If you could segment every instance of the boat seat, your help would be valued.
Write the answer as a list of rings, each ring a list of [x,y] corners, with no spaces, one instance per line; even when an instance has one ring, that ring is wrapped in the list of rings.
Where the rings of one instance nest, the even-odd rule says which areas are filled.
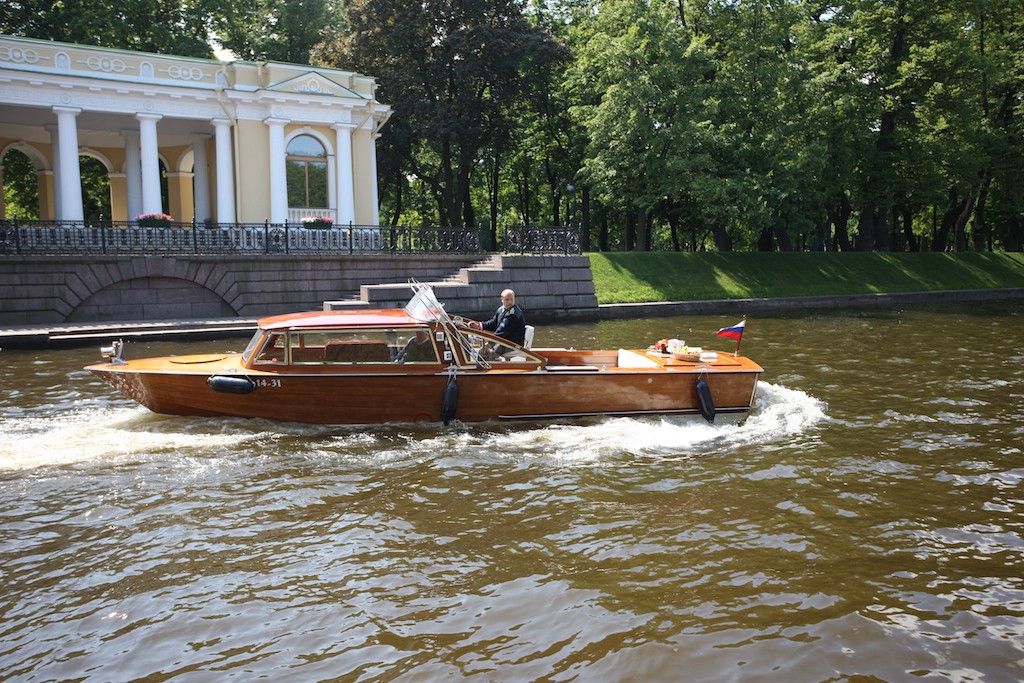
[[[533,343],[535,330],[534,326],[530,325],[525,325],[525,335],[524,340],[523,347],[527,349],[531,349]]]

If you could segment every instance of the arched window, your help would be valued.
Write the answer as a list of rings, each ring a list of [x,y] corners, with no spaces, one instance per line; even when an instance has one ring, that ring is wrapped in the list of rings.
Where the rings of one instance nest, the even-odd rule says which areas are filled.
[[[286,149],[288,205],[294,208],[328,208],[328,190],[327,157],[325,149],[319,141],[309,135],[300,135],[291,140]]]

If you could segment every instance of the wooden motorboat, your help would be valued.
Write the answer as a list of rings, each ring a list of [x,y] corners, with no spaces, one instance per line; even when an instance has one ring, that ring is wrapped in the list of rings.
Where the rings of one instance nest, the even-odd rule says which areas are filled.
[[[136,401],[157,413],[194,416],[237,416],[322,424],[351,424],[554,419],[601,415],[702,415],[709,420],[740,420],[750,412],[761,367],[747,358],[720,351],[684,359],[652,349],[582,350],[521,346],[469,326],[469,321],[447,314],[428,285],[413,284],[414,294],[406,308],[393,310],[307,312],[263,318],[244,352],[124,360],[124,347],[118,341],[105,349],[107,362],[86,368]]]

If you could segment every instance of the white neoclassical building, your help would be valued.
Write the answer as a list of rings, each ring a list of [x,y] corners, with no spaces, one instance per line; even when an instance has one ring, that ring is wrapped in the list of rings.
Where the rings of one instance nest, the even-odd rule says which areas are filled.
[[[169,212],[173,220],[223,223],[296,222],[309,215],[328,215],[340,223],[378,225],[375,140],[391,109],[375,100],[375,79],[348,71],[274,62],[227,62],[107,49],[0,35],[0,187],[3,181],[3,158],[13,148],[27,155],[37,172],[40,218],[73,221],[84,219],[81,185],[80,156],[94,157],[108,169],[112,221],[130,221],[137,215]],[[0,218],[7,217],[0,191]]]

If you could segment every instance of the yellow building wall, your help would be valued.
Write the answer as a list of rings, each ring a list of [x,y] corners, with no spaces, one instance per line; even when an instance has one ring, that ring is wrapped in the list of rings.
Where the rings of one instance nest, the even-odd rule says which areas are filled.
[[[168,194],[170,214],[176,222],[192,222],[194,218],[193,183],[193,177],[192,173],[170,172],[168,176]]]
[[[270,218],[269,139],[268,127],[260,121],[237,121],[238,163],[238,176],[235,184],[239,188],[236,198],[236,212],[238,223],[261,223]]]
[[[370,130],[364,128],[353,132],[352,138],[353,158],[353,180],[355,196],[355,215],[356,223],[360,225],[370,225],[374,224],[373,188],[372,179],[370,175],[373,165],[374,146]]]
[[[110,219],[116,222],[123,222],[129,220],[127,213],[127,201],[126,178],[124,173],[112,173],[108,175],[109,183],[111,208],[111,214]]]
[[[39,207],[40,219],[45,220],[51,220],[55,218],[54,192],[54,179],[52,170],[37,172],[37,187],[39,195]]]

